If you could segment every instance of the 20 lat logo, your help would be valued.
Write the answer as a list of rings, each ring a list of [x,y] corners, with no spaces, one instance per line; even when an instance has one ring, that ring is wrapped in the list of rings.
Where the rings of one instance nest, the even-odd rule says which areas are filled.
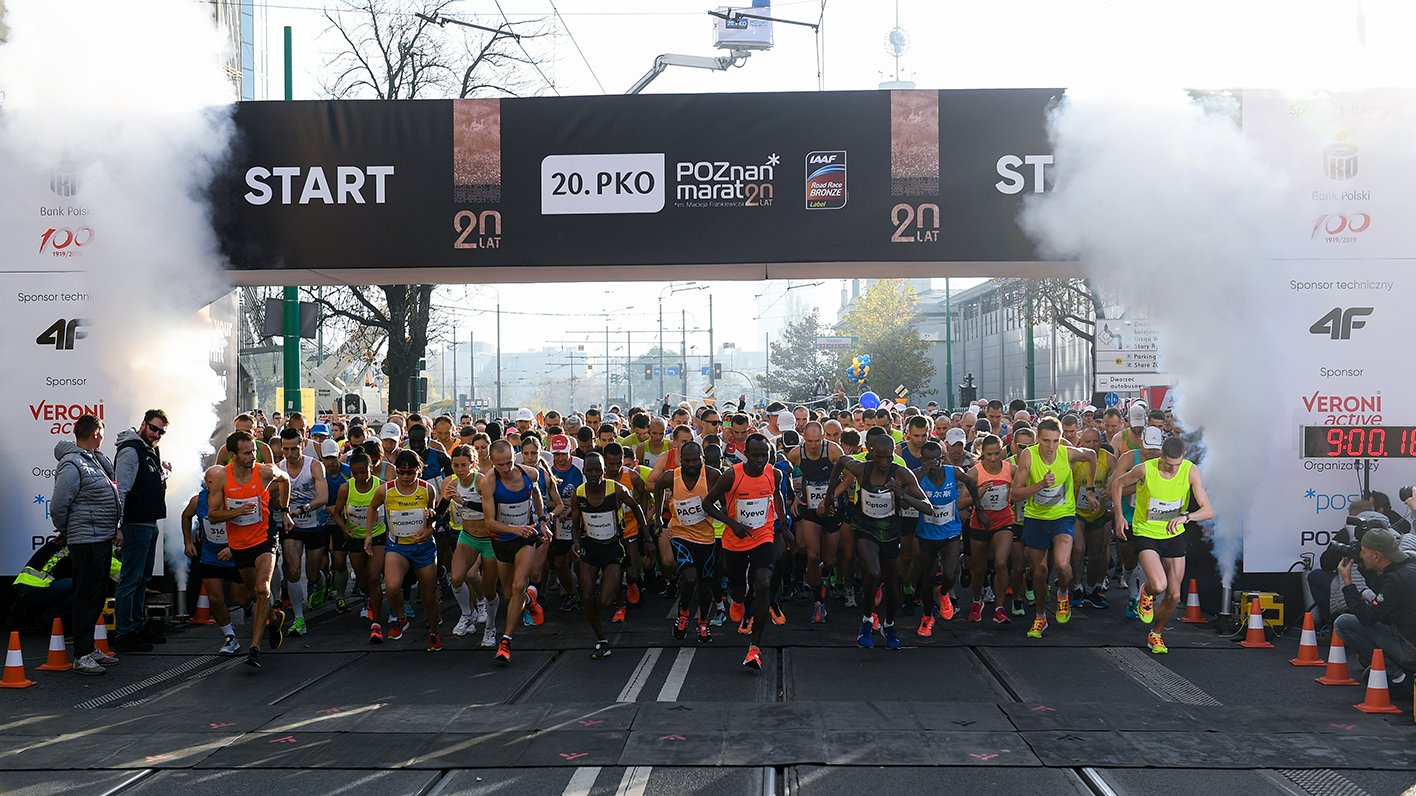
[[[1309,328],[1310,333],[1316,335],[1327,335],[1333,340],[1346,340],[1351,338],[1353,330],[1365,327],[1366,321],[1360,319],[1373,315],[1374,307],[1359,307],[1343,308],[1334,308],[1319,319]]]

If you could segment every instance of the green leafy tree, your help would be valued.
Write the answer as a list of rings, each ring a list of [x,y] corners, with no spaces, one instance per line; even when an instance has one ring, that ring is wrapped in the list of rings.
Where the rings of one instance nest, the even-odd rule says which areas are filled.
[[[837,382],[844,378],[844,367],[838,354],[817,349],[817,337],[830,332],[821,325],[818,308],[813,308],[809,313],[785,324],[779,339],[771,342],[769,356],[772,372],[759,376],[759,382],[770,399],[798,402],[811,400],[818,380],[823,378],[828,388],[827,396]]]
[[[856,355],[866,353],[870,354],[870,372],[868,382],[883,401],[893,401],[896,385],[902,385],[910,391],[912,397],[929,394],[925,387],[934,376],[935,368],[928,355],[930,344],[921,339],[914,322],[914,309],[917,298],[915,291],[906,280],[887,279],[875,282],[856,300],[839,325],[840,332],[858,338],[857,346],[846,358],[847,362]]]

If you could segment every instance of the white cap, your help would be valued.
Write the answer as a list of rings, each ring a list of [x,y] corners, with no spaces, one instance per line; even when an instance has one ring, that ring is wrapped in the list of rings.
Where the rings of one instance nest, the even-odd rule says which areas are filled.
[[[1137,428],[1145,425],[1147,417],[1148,411],[1144,403],[1136,402],[1129,407],[1127,415],[1128,419],[1128,425],[1133,428]]]
[[[945,437],[945,441],[946,445],[961,444],[965,442],[966,438],[966,434],[964,430],[960,428],[954,427],[947,430]]]
[[[328,457],[338,457],[340,452],[338,443],[331,439],[326,439],[321,443],[320,450],[321,458]]]
[[[777,414],[778,429],[781,431],[796,430],[796,423],[794,415],[789,411],[784,410]]]
[[[1147,426],[1142,433],[1142,442],[1143,448],[1151,450],[1157,450],[1162,448],[1165,434],[1162,429],[1154,426]]]
[[[613,425],[618,425],[619,421],[619,416],[613,413],[607,413],[603,418],[603,422]]]
[[[402,439],[402,432],[398,425],[390,422],[385,424],[382,428],[379,435],[381,439],[391,439],[397,441]]]
[[[515,422],[528,421],[534,421],[535,419],[534,413],[528,408],[524,407],[517,410],[515,418]]]

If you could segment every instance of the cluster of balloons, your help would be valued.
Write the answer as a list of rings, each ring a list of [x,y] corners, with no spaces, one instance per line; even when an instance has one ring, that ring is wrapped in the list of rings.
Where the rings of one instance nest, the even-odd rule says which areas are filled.
[[[854,357],[850,365],[847,370],[847,375],[854,383],[859,384],[864,382],[868,379],[870,371],[870,354],[861,354]]]

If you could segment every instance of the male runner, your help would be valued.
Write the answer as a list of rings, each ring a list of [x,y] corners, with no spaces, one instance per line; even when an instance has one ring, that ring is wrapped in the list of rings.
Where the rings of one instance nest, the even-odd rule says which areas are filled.
[[[227,520],[227,544],[231,559],[238,569],[246,592],[255,598],[252,613],[252,638],[245,664],[261,668],[259,651],[260,637],[268,628],[272,650],[278,648],[284,640],[284,613],[272,605],[271,584],[275,562],[275,539],[270,532],[266,508],[289,515],[289,477],[273,464],[256,464],[254,439],[249,433],[238,431],[227,436],[225,446],[232,458],[225,466],[214,466],[206,471],[205,481],[209,497],[209,507],[224,517],[229,510],[238,512]]]
[[[1111,511],[1106,502],[1108,479],[1115,470],[1114,456],[1102,447],[1101,433],[1097,429],[1088,427],[1078,433],[1079,447],[1094,451],[1097,457],[1097,476],[1092,479],[1091,466],[1084,463],[1074,464],[1074,480],[1077,484],[1075,541],[1072,559],[1073,572],[1086,574],[1073,589],[1073,596],[1081,598],[1090,608],[1105,609],[1110,606],[1102,586],[1110,561]],[[1097,488],[1089,489],[1082,485],[1095,482]]]
[[[673,553],[678,571],[678,613],[674,628],[675,639],[685,639],[692,612],[692,597],[697,593],[699,608],[697,624],[697,639],[700,644],[712,641],[709,626],[713,601],[712,583],[717,576],[717,556],[715,528],[704,507],[704,501],[721,474],[716,468],[706,467],[703,462],[703,448],[691,440],[678,447],[681,466],[664,473],[653,483],[658,505],[669,507],[668,543]]]
[[[625,605],[636,608],[640,603],[644,553],[641,544],[649,538],[650,532],[647,525],[641,525],[637,519],[638,515],[650,518],[654,516],[644,478],[637,466],[631,467],[625,464],[624,449],[619,443],[611,441],[604,446],[603,457],[609,476],[618,481],[628,489],[632,500],[641,507],[640,513],[623,521],[624,541],[628,557],[625,592]],[[623,605],[614,615],[611,622],[622,623],[627,619]],[[645,538],[641,540],[641,530],[645,531]]]
[[[583,471],[585,480],[576,486],[571,503],[572,550],[579,563],[582,610],[597,639],[591,658],[597,660],[611,655],[611,648],[603,628],[602,612],[610,608],[617,597],[626,556],[625,541],[622,530],[624,512],[627,508],[641,524],[645,521],[641,508],[621,482],[605,479],[606,468],[603,456],[593,452],[586,457]],[[600,579],[598,597],[595,589],[597,574]]]
[[[322,462],[305,454],[306,445],[299,431],[288,427],[280,433],[282,458],[278,465],[290,478],[290,524],[282,545],[286,591],[296,618],[287,631],[293,636],[303,636],[309,631],[305,619],[305,583],[317,584],[323,571],[328,535],[319,523],[319,511],[328,501],[328,487]],[[305,580],[301,579],[301,564],[304,564]]]
[[[238,604],[246,604],[246,595],[242,594],[240,574],[231,559],[231,553],[227,546],[226,521],[237,514],[229,509],[213,514],[210,509],[208,488],[204,487],[190,499],[183,511],[181,520],[185,551],[188,558],[198,558],[196,566],[201,585],[209,601],[213,618],[223,634],[224,642],[217,653],[223,655],[239,655],[240,648],[231,619],[226,596],[227,583],[233,584],[232,600]]]
[[[1128,600],[1124,615],[1126,619],[1139,619],[1138,610],[1144,573],[1139,564],[1132,536],[1117,539],[1117,551],[1120,564],[1121,579],[1128,589]],[[1138,465],[1159,457],[1165,435],[1160,428],[1147,427],[1141,432],[1141,448],[1129,450],[1116,456],[1116,473],[1128,472]],[[1123,500],[1120,508],[1128,523],[1132,522],[1135,508],[1135,485],[1123,488]]]
[[[341,463],[339,456],[339,445],[333,438],[322,443],[321,455],[325,473],[328,501],[318,514],[321,531],[328,540],[330,577],[327,584],[322,578],[317,587],[311,587],[308,605],[313,610],[322,606],[330,593],[334,594],[337,613],[345,613],[349,611],[344,595],[348,577],[346,540],[330,509],[334,504],[342,487],[349,479],[351,472],[348,464]]]
[[[923,464],[916,472],[920,488],[932,509],[918,513],[916,536],[919,542],[921,566],[917,577],[922,580],[925,591],[924,614],[916,634],[927,638],[932,635],[936,612],[954,586],[958,574],[963,530],[961,509],[980,504],[979,494],[973,478],[959,467],[944,464],[942,447],[937,440],[927,440],[922,447]],[[968,493],[965,497],[959,494],[960,483]]]
[[[560,501],[554,513],[555,527],[555,536],[550,545],[551,566],[557,575],[562,591],[561,612],[572,612],[579,609],[579,600],[571,570],[571,549],[573,545],[573,507],[577,488],[586,481],[583,472],[583,461],[570,456],[572,444],[570,439],[562,434],[551,437],[550,444],[552,458],[551,473],[556,482]]]
[[[807,565],[805,579],[813,598],[812,623],[826,622],[826,582],[836,562],[836,532],[840,526],[840,521],[825,510],[830,496],[829,488],[832,468],[843,453],[838,443],[825,439],[825,429],[820,422],[810,421],[804,425],[802,445],[786,453],[787,460],[800,470],[802,486],[797,492],[797,502],[793,509],[795,513],[794,534],[804,551]],[[840,426],[836,421],[828,421],[833,424],[839,437]]]
[[[1146,642],[1153,654],[1168,653],[1161,634],[1178,605],[1187,549],[1186,527],[1189,522],[1210,519],[1213,513],[1198,467],[1185,458],[1185,444],[1181,438],[1172,436],[1163,440],[1160,457],[1138,465],[1113,479],[1110,489],[1113,504],[1120,507],[1123,489],[1133,485],[1137,488],[1132,541],[1146,578],[1137,612],[1141,621],[1153,625]],[[1126,538],[1129,523],[1118,507],[1114,517],[1117,538]],[[1155,597],[1161,594],[1165,596],[1158,608],[1154,605]],[[1198,508],[1192,512],[1188,509],[1192,496]]]

